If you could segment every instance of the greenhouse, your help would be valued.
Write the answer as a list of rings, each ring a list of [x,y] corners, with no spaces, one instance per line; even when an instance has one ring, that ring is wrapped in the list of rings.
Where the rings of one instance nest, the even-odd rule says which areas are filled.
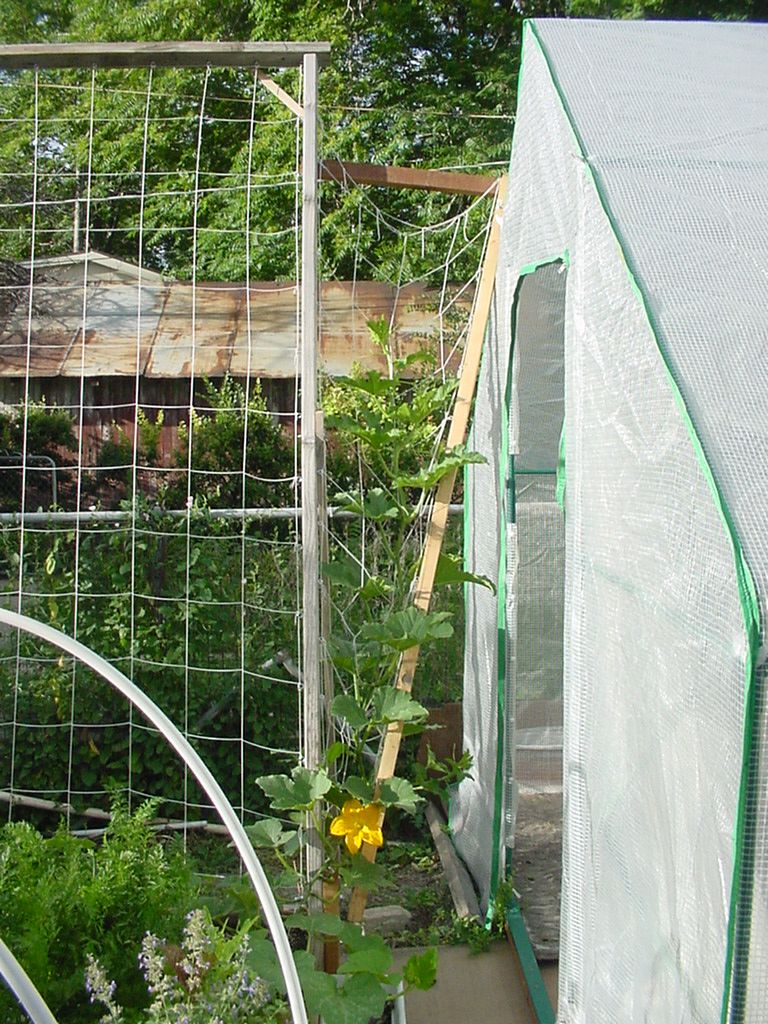
[[[562,761],[563,875],[560,945],[559,1021],[756,1022],[766,1019],[766,801],[762,762],[766,731],[763,634],[768,568],[764,523],[768,506],[765,352],[767,336],[768,28],[745,24],[555,21],[527,23],[491,336],[484,355],[471,442],[489,461],[466,468],[467,568],[495,579],[498,590],[469,589],[465,674],[465,742],[474,756],[474,778],[463,781],[451,806],[453,835],[489,904],[506,872],[520,889],[536,857],[516,865],[520,820],[558,797]]]

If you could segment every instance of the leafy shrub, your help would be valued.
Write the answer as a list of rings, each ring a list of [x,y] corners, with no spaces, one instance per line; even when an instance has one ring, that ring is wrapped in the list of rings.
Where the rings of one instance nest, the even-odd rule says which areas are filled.
[[[275,766],[268,748],[297,749],[296,686],[261,667],[281,649],[294,650],[296,571],[293,545],[266,543],[261,526],[242,538],[240,525],[212,519],[205,509],[192,510],[189,547],[186,520],[173,518],[154,505],[140,504],[134,559],[124,529],[103,523],[75,532],[29,533],[25,545],[26,613],[72,636],[75,624],[75,560],[78,556],[77,638],[128,673],[178,726],[211,738],[197,746],[233,801],[240,802],[240,778],[249,780]],[[180,762],[161,736],[146,728],[129,731],[126,701],[88,670],[40,648],[39,640],[22,636],[18,675],[15,667],[16,634],[0,635],[0,722],[22,721],[47,728],[24,728],[17,733],[14,785],[28,790],[67,790],[71,710],[78,724],[72,735],[72,786],[91,792],[127,783],[129,769],[134,790],[179,800],[183,775]],[[18,532],[8,528],[0,532],[0,563],[13,586],[18,570]],[[0,746],[11,751],[11,725],[0,726]],[[241,758],[239,741],[241,734],[241,696],[246,746]],[[3,771],[10,772],[10,758],[3,758]]]
[[[98,1019],[96,1009],[89,1006],[83,984],[88,955],[97,955],[108,973],[117,982],[124,1006],[139,1009],[147,1004],[147,995],[134,955],[125,952],[139,947],[146,931],[159,931],[162,935],[180,934],[186,912],[197,898],[198,887],[178,845],[164,846],[156,841],[147,825],[157,809],[150,801],[131,816],[117,805],[106,835],[100,844],[70,835],[63,827],[47,840],[24,821],[0,827],[0,933],[62,1024],[77,1024]],[[0,989],[0,1018],[7,1024],[25,1020],[9,993]]]
[[[74,432],[74,420],[69,411],[53,406],[47,406],[44,399],[39,402],[31,402],[26,405],[3,409],[0,413],[0,449],[6,452],[21,453],[24,448],[26,415],[26,451],[30,454],[44,454],[53,457],[56,461],[60,461],[59,449],[63,448],[72,451],[77,451],[77,442]]]
[[[114,422],[109,426],[109,438],[100,445],[96,465],[106,468],[117,467],[125,469],[123,479],[127,482],[134,459],[134,443],[130,436]],[[142,409],[138,407],[137,414],[138,440],[136,456],[139,462],[151,466],[156,465],[158,459],[160,438],[164,420],[164,413],[160,409],[153,423]]]
[[[130,475],[130,468],[133,462],[133,443],[128,435],[115,423],[111,424],[108,439],[102,442],[99,449],[97,459],[97,465],[104,468],[114,468],[118,470],[120,478],[126,482]]]
[[[263,397],[258,380],[251,384],[247,400],[243,386],[227,375],[218,386],[209,380],[204,381],[204,399],[207,407],[192,413],[191,424],[180,424],[176,462],[180,469],[192,469],[192,494],[214,508],[228,508],[292,505],[290,482],[294,474],[293,451],[283,430],[275,423]],[[187,494],[186,480],[169,485],[166,502],[169,507],[182,507]]]
[[[45,460],[35,460],[33,456],[44,456],[58,466],[67,461],[67,453],[77,451],[77,441],[74,434],[72,417],[67,410],[47,406],[44,401],[13,407],[0,407],[0,511],[18,511],[22,503],[22,453],[29,458],[25,472],[26,504],[27,509],[46,508],[51,505],[53,496],[52,468],[42,464]]]

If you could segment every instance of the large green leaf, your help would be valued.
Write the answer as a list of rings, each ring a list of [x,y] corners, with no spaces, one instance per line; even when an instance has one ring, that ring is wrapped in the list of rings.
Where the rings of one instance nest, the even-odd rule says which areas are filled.
[[[379,791],[379,800],[383,805],[397,807],[409,813],[414,813],[419,805],[424,799],[418,795],[412,784],[405,779],[397,777],[393,777],[381,783]]]
[[[418,702],[406,691],[393,686],[379,687],[373,693],[373,717],[375,721],[384,723],[399,722],[415,724],[426,721],[429,711]]]
[[[448,638],[453,635],[453,628],[450,622],[451,612],[425,612],[413,606],[402,611],[394,613],[382,621],[374,623],[366,623],[360,632],[364,638],[378,642],[397,651],[405,651],[412,647],[421,645],[430,640]]]
[[[251,935],[246,962],[248,967],[253,974],[265,981],[279,992],[285,992],[285,985],[282,970],[279,963],[274,945],[268,938],[255,938]]]
[[[334,699],[332,703],[332,713],[346,721],[352,729],[361,729],[367,724],[368,718],[365,711],[354,697],[350,694],[339,694]]]
[[[394,497],[382,488],[377,487],[366,490],[362,495],[360,491],[353,491],[337,493],[333,498],[333,504],[346,511],[373,521],[379,521],[387,519],[396,519],[407,514]]]
[[[294,838],[296,833],[294,829],[284,830],[282,822],[275,818],[264,818],[247,827],[246,832],[255,848],[275,848],[283,846]]]
[[[422,954],[415,954],[406,963],[404,969],[404,979],[409,986],[423,990],[429,989],[435,984],[437,976],[438,961],[437,948],[430,948]]]
[[[349,558],[339,559],[329,563],[325,563],[320,567],[324,576],[333,582],[343,586],[355,589],[359,588],[361,584],[361,571],[359,563],[353,559]]]
[[[351,888],[358,887],[370,891],[379,887],[384,884],[388,877],[388,869],[378,861],[370,862],[360,856],[351,857],[349,862],[340,866],[339,870],[343,883]]]
[[[375,976],[368,973],[359,973],[349,977],[333,998],[324,1001],[321,1013],[325,1024],[363,1024],[373,1018],[378,1018],[382,1013],[386,1000],[386,995],[381,983]]]
[[[319,912],[311,914],[294,914],[290,920],[291,927],[306,931],[311,934],[322,934],[334,936],[341,936],[347,922],[342,921],[338,915]]]
[[[308,1013],[311,1017],[321,1015],[326,1019],[326,1008],[337,999],[337,985],[334,977],[315,968],[314,959],[307,951],[299,951],[293,955],[297,965],[303,995]]]
[[[448,585],[462,583],[468,583],[480,585],[486,587],[495,593],[496,588],[492,580],[487,576],[464,571],[460,556],[444,553],[440,553],[434,581],[434,586]]]
[[[337,378],[337,383],[342,385],[349,389],[361,391],[375,398],[384,396],[397,389],[398,381],[383,375],[378,371],[372,370],[361,376],[350,376]]]
[[[456,446],[434,463],[415,474],[396,478],[395,483],[397,487],[412,488],[418,488],[425,491],[431,491],[442,478],[468,464],[478,464],[487,462],[484,456],[474,452],[467,452],[463,446]]]
[[[349,954],[339,969],[340,974],[354,974],[365,972],[379,976],[387,974],[392,964],[392,953],[391,949],[380,936],[368,936],[365,946]]]
[[[324,769],[311,770],[298,766],[293,769],[290,777],[283,775],[262,776],[255,781],[270,799],[273,810],[308,810],[329,791],[332,783]]]
[[[367,779],[355,776],[349,776],[344,783],[344,787],[352,798],[356,799],[365,804],[372,802],[374,797],[374,791],[373,784]]]

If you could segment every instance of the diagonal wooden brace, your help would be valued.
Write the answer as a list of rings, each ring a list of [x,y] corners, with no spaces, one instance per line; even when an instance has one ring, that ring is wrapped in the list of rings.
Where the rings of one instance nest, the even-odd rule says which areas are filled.
[[[492,302],[500,241],[500,229],[507,187],[507,177],[503,176],[498,182],[495,208],[470,327],[446,445],[447,451],[465,443],[468,432],[471,407],[479,373],[483,345]],[[451,497],[455,486],[456,469],[439,481],[423,551],[418,578],[414,590],[413,602],[416,607],[428,612],[431,601],[438,562],[445,534]],[[403,722],[388,725],[380,750],[375,781],[376,787],[394,775],[403,734]],[[419,654],[419,646],[404,651],[400,661],[395,686],[407,692],[411,691]],[[362,921],[367,899],[367,891],[358,887],[352,892],[347,919],[358,923]],[[364,844],[361,853],[371,863],[376,857],[376,847]],[[384,812],[382,808],[379,825],[383,824]]]

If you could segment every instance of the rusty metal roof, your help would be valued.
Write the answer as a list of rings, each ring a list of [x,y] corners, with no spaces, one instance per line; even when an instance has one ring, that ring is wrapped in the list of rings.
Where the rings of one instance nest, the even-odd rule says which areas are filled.
[[[87,262],[82,254],[35,262],[30,316],[29,287],[16,287],[0,327],[0,377],[31,377],[133,376],[137,373],[148,378],[220,377],[226,374],[281,378],[298,376],[298,293],[295,283],[255,282],[248,290],[242,284],[165,281],[159,274],[142,271],[140,282],[136,266],[91,252]],[[321,285],[320,362],[331,375],[347,374],[356,362],[367,368],[386,369],[383,354],[372,344],[367,321],[383,317],[393,323],[394,355],[402,356],[439,337],[438,293],[415,284],[399,289],[380,282],[325,282]],[[466,310],[472,299],[469,291],[456,303]]]

